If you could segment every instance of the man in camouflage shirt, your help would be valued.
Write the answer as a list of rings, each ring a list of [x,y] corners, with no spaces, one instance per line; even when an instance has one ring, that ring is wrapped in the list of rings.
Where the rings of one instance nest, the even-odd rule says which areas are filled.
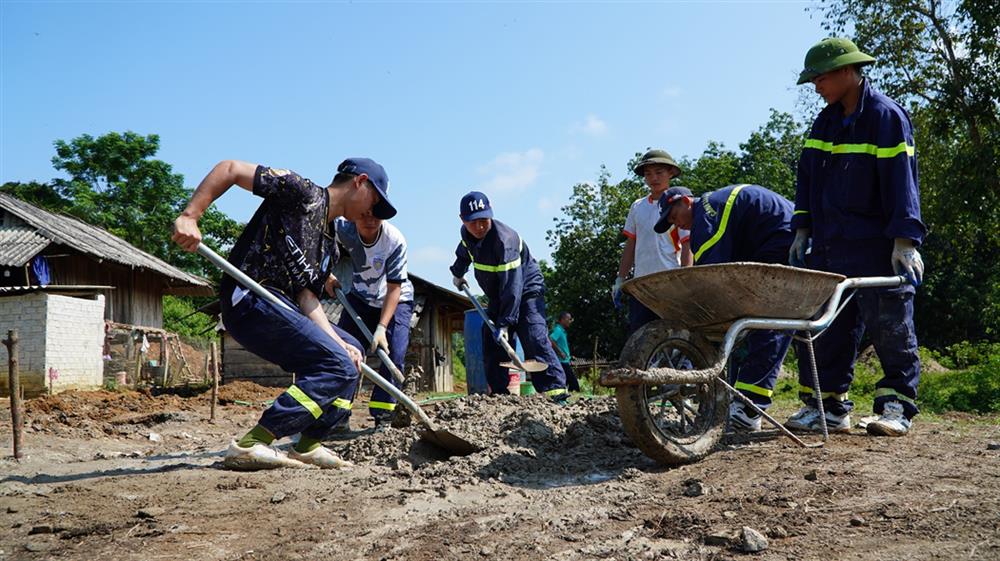
[[[234,469],[260,469],[314,465],[324,468],[337,468],[350,465],[319,443],[329,429],[349,412],[358,379],[364,348],[358,340],[330,324],[319,302],[327,275],[327,263],[336,261],[336,255],[326,255],[333,232],[329,224],[340,215],[355,221],[367,212],[386,220],[397,212],[387,199],[388,180],[384,168],[368,158],[350,158],[341,163],[330,186],[323,188],[293,172],[236,161],[221,161],[201,182],[184,211],[176,218],[173,238],[184,250],[195,251],[202,237],[196,223],[206,209],[235,183],[264,199],[229,254],[229,261],[298,312],[271,304],[227,276],[219,286],[223,322],[229,334],[246,349],[296,375],[296,381],[262,415],[257,425],[227,450],[223,464]],[[274,440],[299,433],[301,437],[287,456],[270,446]]]

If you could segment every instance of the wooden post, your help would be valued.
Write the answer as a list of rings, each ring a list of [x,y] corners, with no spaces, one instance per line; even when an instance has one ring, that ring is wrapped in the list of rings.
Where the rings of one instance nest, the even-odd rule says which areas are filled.
[[[165,388],[168,384],[168,375],[170,356],[169,344],[170,340],[169,334],[165,333],[161,335],[161,349],[163,373],[161,385]]]
[[[216,343],[213,341],[211,344],[212,372],[212,384],[211,401],[210,420],[214,422],[216,415],[216,407],[218,399],[219,375],[219,360]]]
[[[8,330],[8,339],[2,340],[8,351],[9,381],[9,386],[13,440],[13,451],[15,459],[20,459],[22,455],[22,428],[23,423],[22,414],[22,403],[23,397],[19,383],[19,365],[17,344],[18,340],[18,330]]]
[[[211,360],[210,355],[206,352],[205,357],[203,375],[203,382],[207,384],[210,379],[210,366]]]
[[[141,373],[142,369],[142,362],[143,354],[141,350],[141,340],[134,342],[135,364],[135,372],[132,383],[137,386],[140,382]]]

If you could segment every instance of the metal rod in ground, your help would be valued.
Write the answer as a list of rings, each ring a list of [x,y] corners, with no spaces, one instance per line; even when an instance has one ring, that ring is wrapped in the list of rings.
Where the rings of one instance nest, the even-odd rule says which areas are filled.
[[[9,330],[7,339],[3,340],[8,352],[9,386],[13,441],[13,453],[15,459],[20,459],[23,454],[23,439],[22,396],[19,383],[18,336],[17,330]]]
[[[216,417],[216,407],[218,399],[219,375],[219,368],[216,342],[212,341],[210,346],[211,358],[212,385],[211,396],[210,421],[215,421]]]
[[[804,340],[807,351],[809,363],[811,369],[813,385],[814,399],[816,401],[819,412],[821,426],[824,441],[829,439],[828,423],[826,417],[822,394],[815,357],[813,342],[813,334],[810,332],[805,332]]]
[[[751,400],[745,396],[721,378],[717,379],[732,395],[764,417],[771,424],[801,447],[811,448],[816,447],[821,447],[824,443],[807,444],[795,435],[781,423],[768,414]]]

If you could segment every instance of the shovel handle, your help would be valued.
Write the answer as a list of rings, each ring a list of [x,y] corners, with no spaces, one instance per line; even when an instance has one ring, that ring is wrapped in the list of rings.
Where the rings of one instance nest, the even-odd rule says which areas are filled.
[[[341,288],[335,288],[335,294],[337,299],[367,339],[368,343],[371,344],[373,340],[373,335],[361,318],[350,304]],[[389,358],[387,354],[381,347],[377,347],[377,356],[390,372],[395,380],[400,384],[404,384],[404,378],[402,374],[396,366]]]
[[[508,355],[512,362],[516,365],[518,369],[528,372],[527,368],[510,345],[508,341],[499,337],[499,331],[493,324],[479,302],[471,293],[468,287],[468,283],[464,283],[462,289],[472,302],[485,323],[487,325],[494,337],[500,344]]]
[[[232,277],[245,287],[274,305],[290,311],[296,311],[290,306],[202,243],[198,243],[197,252],[206,258],[224,272]],[[401,391],[362,361],[361,366],[362,374],[401,403],[419,419],[422,424],[430,430],[436,430],[435,426],[419,406]]]

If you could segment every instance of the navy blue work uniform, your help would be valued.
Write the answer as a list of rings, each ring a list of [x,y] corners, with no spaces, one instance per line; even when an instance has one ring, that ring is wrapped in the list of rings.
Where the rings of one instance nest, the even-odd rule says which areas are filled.
[[[327,219],[329,204],[327,190],[292,172],[259,166],[254,174],[253,192],[264,199],[231,251],[229,261],[289,305],[291,310],[269,303],[225,276],[220,286],[222,319],[228,333],[247,350],[295,375],[295,381],[262,415],[259,424],[277,438],[299,433],[315,439],[323,438],[329,429],[349,413],[359,374],[348,354],[331,336],[298,310],[295,298],[302,290],[310,290],[320,298],[325,280],[320,264],[325,260],[332,236]],[[358,340],[342,330],[332,327],[349,344],[364,352],[364,348]]]
[[[920,246],[927,230],[920,217],[918,177],[912,126],[909,116],[899,105],[870,86],[866,78],[856,110],[846,118],[839,102],[826,107],[815,121],[799,160],[793,228],[810,229],[813,248],[805,261],[810,268],[853,276],[895,276],[891,263],[894,238],[907,238]],[[913,320],[914,286],[860,289],[828,329],[815,342],[817,366],[826,410],[842,416],[854,407],[848,398],[858,348],[865,330],[869,333],[886,375],[876,384],[874,412],[880,414],[886,402],[899,401],[908,419],[919,411],[915,403],[920,374],[920,364]],[[800,378],[800,398],[815,407],[808,381]],[[800,375],[809,371],[800,367]]]
[[[455,277],[463,277],[471,264],[478,284],[488,298],[487,314],[498,329],[516,333],[527,358],[535,358],[547,364],[548,370],[530,374],[535,390],[555,398],[567,394],[565,374],[548,338],[544,295],[545,289],[539,266],[518,234],[506,224],[494,219],[490,229],[482,240],[475,239],[463,226],[461,230],[461,241],[456,250],[456,259],[450,270]],[[509,360],[504,350],[494,339],[485,323],[483,327],[484,355],[487,379],[492,392],[500,394],[508,393],[507,387],[509,380],[508,369],[500,366],[500,362]]]
[[[782,264],[786,263],[792,239],[791,224],[793,208],[791,202],[774,192],[756,185],[732,185],[703,195],[694,200],[690,243],[696,265],[701,265],[743,261]],[[745,338],[746,355],[737,365],[734,387],[761,407],[766,407],[770,404],[778,374],[791,340],[791,335],[784,331],[753,330]]]

